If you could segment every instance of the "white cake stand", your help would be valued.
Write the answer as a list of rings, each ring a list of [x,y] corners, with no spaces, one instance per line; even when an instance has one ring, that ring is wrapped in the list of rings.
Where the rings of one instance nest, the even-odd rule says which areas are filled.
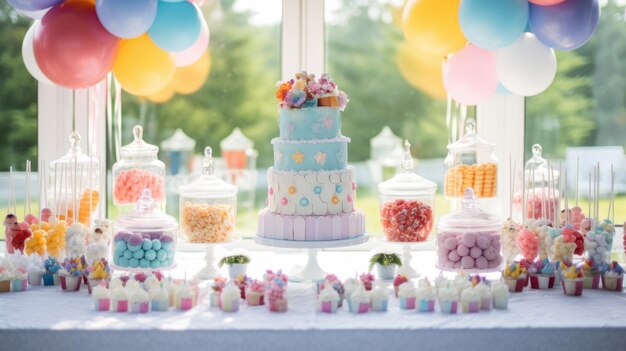
[[[265,246],[283,248],[306,249],[308,255],[307,264],[303,267],[295,267],[293,271],[288,274],[289,280],[294,282],[315,281],[323,278],[326,274],[319,264],[317,257],[318,249],[344,247],[358,245],[367,242],[370,237],[366,234],[358,237],[342,240],[316,241],[296,241],[273,239],[265,238],[257,236],[255,238],[256,243]]]
[[[216,247],[226,247],[231,246],[240,242],[241,238],[238,237],[226,242],[212,243],[196,243],[180,242],[178,243],[180,251],[194,251],[196,252],[205,251],[205,266],[198,271],[194,277],[200,280],[207,280],[214,279],[219,274],[219,270],[216,268],[215,263],[216,259],[214,251]]]
[[[401,274],[409,278],[416,278],[421,276],[411,265],[412,257],[412,250],[420,248],[434,248],[434,235],[430,234],[427,240],[420,242],[396,242],[387,240],[385,236],[378,237],[376,240],[384,244],[398,246],[402,246],[402,266],[398,270],[398,274]]]

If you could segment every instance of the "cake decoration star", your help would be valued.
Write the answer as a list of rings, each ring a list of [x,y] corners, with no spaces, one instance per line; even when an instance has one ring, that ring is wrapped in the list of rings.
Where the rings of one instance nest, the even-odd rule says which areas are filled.
[[[281,151],[277,151],[275,155],[275,159],[279,162],[281,162],[283,158],[283,153]]]
[[[318,151],[316,155],[314,157],[315,161],[320,165],[321,165],[325,164],[326,160],[326,153],[319,151]]]
[[[332,128],[333,124],[333,121],[331,117],[328,116],[324,118],[322,122],[325,128],[328,129]]]
[[[292,158],[296,163],[297,164],[301,164],[304,160],[305,157],[303,153],[299,151],[298,151],[291,156]]]

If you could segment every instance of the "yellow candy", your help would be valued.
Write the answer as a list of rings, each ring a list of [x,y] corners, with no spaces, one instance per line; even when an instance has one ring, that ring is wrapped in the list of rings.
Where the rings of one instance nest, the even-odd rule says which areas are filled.
[[[58,221],[47,233],[46,240],[47,246],[47,250],[49,255],[59,259],[62,251],[65,247],[66,243],[65,241],[65,237],[67,226],[66,222],[62,221]]]
[[[44,256],[46,251],[46,243],[45,236],[46,232],[43,230],[38,229],[38,230],[33,231],[32,236],[25,240],[25,251],[27,255],[31,255],[31,254],[35,253],[41,256]]]

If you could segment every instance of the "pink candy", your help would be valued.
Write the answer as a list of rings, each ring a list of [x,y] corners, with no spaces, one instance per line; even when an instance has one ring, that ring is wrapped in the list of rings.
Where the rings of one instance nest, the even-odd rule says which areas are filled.
[[[538,254],[539,248],[539,241],[537,235],[531,230],[527,228],[521,228],[517,237],[516,241],[522,255],[526,260],[533,261]]]
[[[538,219],[543,217],[547,218],[549,222],[553,222],[555,217],[554,214],[557,204],[558,199],[550,194],[550,195],[545,194],[545,199],[542,199],[541,188],[535,190],[535,194],[533,195],[531,190],[528,196],[526,204],[526,217],[531,218]],[[518,211],[521,211],[522,205],[522,197],[520,193],[514,195],[513,204]],[[542,211],[545,206],[545,213]],[[547,187],[544,192],[548,191]]]
[[[441,268],[446,269],[487,269],[499,267],[502,261],[500,250],[501,246],[499,233],[493,232],[466,233],[444,232],[440,232],[437,237],[438,243],[438,263]]]
[[[131,204],[136,202],[139,198],[143,189],[147,188],[151,190],[152,197],[158,202],[163,200],[164,195],[163,190],[163,179],[159,176],[153,173],[139,169],[134,168],[129,170],[120,172],[116,177],[113,195],[114,195],[114,201],[119,204]]]

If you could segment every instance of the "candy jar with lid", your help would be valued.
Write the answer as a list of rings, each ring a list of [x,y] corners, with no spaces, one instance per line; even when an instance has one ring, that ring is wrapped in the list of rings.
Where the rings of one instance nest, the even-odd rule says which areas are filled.
[[[448,150],[448,154],[444,162],[445,166],[444,193],[447,198],[462,198],[466,188],[473,188],[477,198],[492,198],[496,196],[497,192],[497,186],[496,188],[498,160],[494,153],[495,144],[489,142],[479,137],[476,133],[476,123],[474,119],[467,119],[465,123],[466,134],[457,141],[447,146]]]
[[[99,160],[83,153],[80,146],[81,137],[76,131],[69,136],[70,148],[66,154],[50,163],[49,187],[47,191],[47,202],[54,207],[54,215],[60,219],[72,223],[77,218],[79,222],[88,227],[90,226],[93,215],[97,213],[100,191]]]
[[[223,181],[214,175],[214,164],[211,147],[206,147],[204,151],[205,156],[202,166],[202,173],[200,177],[190,183],[180,187],[180,221],[181,239],[190,243],[215,243],[231,241],[235,233],[237,194],[237,187]]]
[[[411,157],[409,142],[405,140],[404,147],[404,158],[401,164],[401,171],[390,179],[378,185],[381,214],[381,224],[387,240],[397,242],[419,242],[427,240],[431,231],[434,221],[435,195],[437,184],[418,175],[413,172],[413,161]]]
[[[164,213],[157,209],[151,190],[146,188],[142,190],[140,197],[136,203],[134,211],[118,218],[114,223],[115,231],[112,250],[114,267],[128,270],[137,269],[163,269],[172,268],[175,263],[175,241],[178,228],[178,224],[175,218]]]
[[[462,203],[462,208],[448,215],[441,217],[438,223],[437,246],[438,268],[445,270],[498,270],[502,263],[500,235],[501,221],[498,217],[484,211],[478,207],[478,200],[472,188],[467,188]]]
[[[134,141],[127,145],[121,147],[121,159],[113,165],[112,169],[113,177],[113,203],[117,205],[126,205],[135,203],[139,198],[143,189],[150,189],[152,196],[157,203],[163,202],[165,197],[165,164],[157,159],[159,147],[147,143],[142,139],[143,135],[143,128],[138,125],[133,128]]]

